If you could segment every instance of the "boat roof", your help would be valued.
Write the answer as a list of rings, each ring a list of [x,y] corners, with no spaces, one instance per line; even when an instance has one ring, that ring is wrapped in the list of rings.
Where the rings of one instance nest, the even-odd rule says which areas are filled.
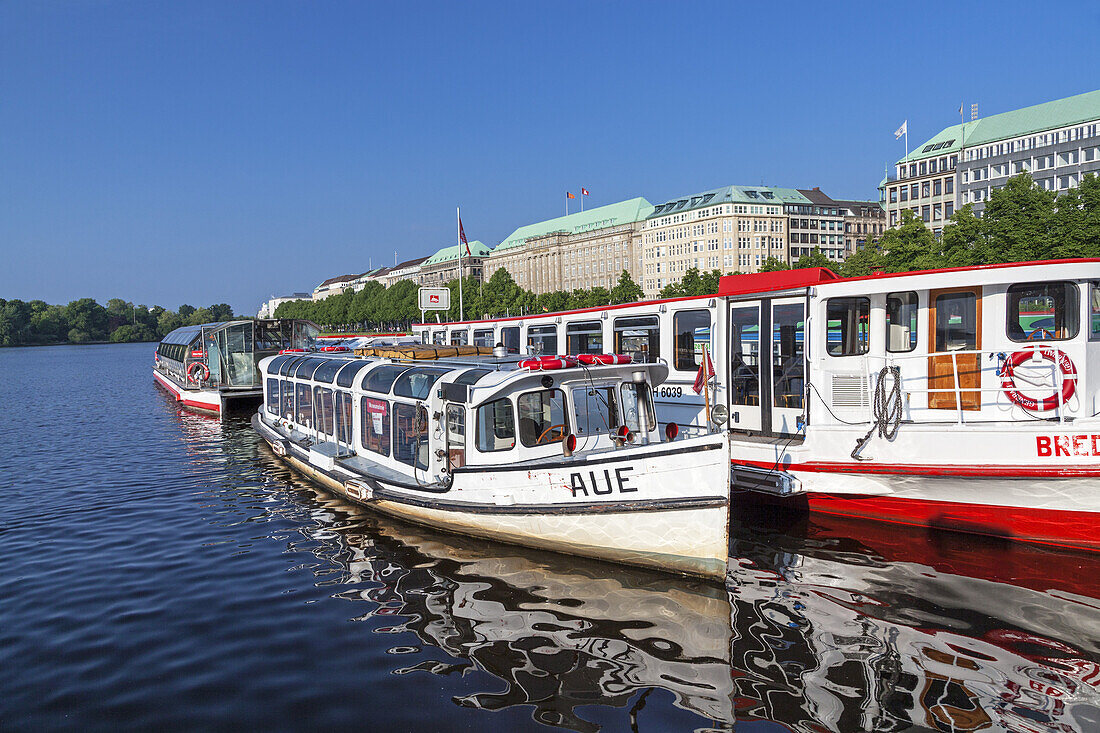
[[[204,329],[208,331],[216,330],[225,326],[237,323],[244,323],[248,321],[229,321],[225,322],[215,322],[203,324],[180,327],[168,333],[161,341],[161,343],[172,344],[190,344]]]

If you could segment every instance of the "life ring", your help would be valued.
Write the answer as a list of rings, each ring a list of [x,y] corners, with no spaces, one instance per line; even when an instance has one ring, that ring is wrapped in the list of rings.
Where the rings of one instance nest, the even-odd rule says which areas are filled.
[[[531,371],[537,371],[554,370],[573,367],[577,366],[577,361],[571,357],[565,356],[542,356],[534,358],[522,360],[516,365],[520,368],[525,368]]]
[[[1074,363],[1065,352],[1053,348],[1040,346],[1023,349],[1008,356],[1001,368],[1002,386],[1009,400],[1026,410],[1043,412],[1056,409],[1067,402],[1076,391],[1077,373]],[[1037,354],[1055,364],[1062,373],[1062,390],[1042,399],[1037,399],[1024,394],[1017,389],[1014,380],[1014,369]]]
[[[307,349],[297,348],[289,348],[287,349],[283,349],[279,351],[279,355],[282,355],[294,353],[306,353]]]
[[[199,362],[194,362],[188,367],[187,374],[188,381],[197,385],[208,379],[210,375],[209,369],[206,364]]]
[[[628,364],[632,362],[632,356],[619,354],[582,354],[577,357],[580,363],[587,365],[611,365]]]

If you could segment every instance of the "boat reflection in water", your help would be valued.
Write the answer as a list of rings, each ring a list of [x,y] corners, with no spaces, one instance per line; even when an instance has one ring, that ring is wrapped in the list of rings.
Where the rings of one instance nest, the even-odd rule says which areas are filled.
[[[492,710],[529,706],[536,721],[576,731],[625,726],[644,727],[672,715],[680,728],[685,710],[698,717],[687,727],[729,729],[750,721],[770,721],[795,731],[989,730],[1083,732],[1100,730],[1100,578],[1093,558],[1012,544],[804,515],[788,526],[762,516],[733,523],[730,569],[725,586],[442,534],[356,509],[295,479],[299,495],[317,503],[311,517],[336,532],[323,533],[346,546],[323,551],[326,560],[340,562],[337,597],[365,603],[355,619],[392,618],[381,631],[410,632],[451,659],[411,646],[393,675],[487,673],[505,684],[472,678],[473,691],[453,698],[455,705]],[[265,456],[265,466],[285,480],[294,475]],[[331,565],[322,571],[325,585],[334,583]]]

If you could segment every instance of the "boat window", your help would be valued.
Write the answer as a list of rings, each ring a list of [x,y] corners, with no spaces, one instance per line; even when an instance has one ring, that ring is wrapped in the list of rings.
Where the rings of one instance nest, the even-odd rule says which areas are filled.
[[[268,374],[278,374],[281,366],[286,362],[294,358],[293,355],[283,355],[277,356],[268,364],[267,369]]]
[[[361,441],[363,448],[387,457],[390,452],[389,401],[365,397],[361,397],[361,418],[362,422]]]
[[[610,433],[619,427],[619,413],[617,405],[616,392],[613,386],[578,387],[572,390],[576,427],[576,435],[581,436]]]
[[[266,399],[266,408],[268,413],[274,415],[278,415],[280,395],[279,388],[279,379],[269,377],[266,381],[267,388]]]
[[[341,359],[332,359],[324,362],[317,369],[312,376],[312,380],[331,384],[336,374],[347,362]]]
[[[622,399],[623,414],[627,428],[634,432],[640,432],[640,416],[641,408],[644,407],[647,418],[647,427],[646,432],[656,429],[656,423],[655,412],[652,399],[652,391],[648,383],[639,384],[630,382],[623,382],[620,387]]]
[[[869,348],[870,299],[863,297],[849,297],[845,298],[829,298],[826,303],[826,352],[833,356],[849,356],[866,354]]]
[[[365,378],[363,384],[363,390],[368,391],[382,393],[388,393],[393,383],[402,372],[406,371],[410,367],[402,365],[382,365],[370,371]]]
[[[1079,331],[1079,297],[1077,287],[1074,283],[1063,281],[1017,284],[1011,285],[1007,292],[1007,336],[1014,341],[1036,341],[1067,340],[1076,337]]]
[[[704,345],[713,356],[713,349],[711,341],[711,315],[709,310],[699,310],[681,311],[674,314],[673,324],[675,337],[675,369],[683,371],[697,371],[702,361],[702,353]]]
[[[508,450],[515,446],[515,426],[513,406],[507,397],[484,404],[477,408],[477,427],[476,448],[482,452],[490,452]]]
[[[918,333],[917,325],[918,309],[918,298],[916,293],[912,291],[892,293],[887,295],[886,306],[887,351],[895,353],[911,351],[916,348]]]
[[[310,385],[299,383],[296,386],[296,413],[295,422],[300,425],[308,427],[312,426],[312,391]]]
[[[425,407],[397,402],[393,402],[393,450],[395,460],[425,471],[428,467],[429,450],[428,439],[428,415]]]
[[[279,374],[282,376],[293,376],[295,367],[304,357],[297,355],[291,355],[289,359],[280,365]]]
[[[446,331],[433,331],[432,341],[433,345],[446,345]]]
[[[585,321],[587,322],[571,323],[566,325],[567,345],[566,350],[568,354],[595,354],[604,353],[602,326],[602,321]]]
[[[421,368],[409,369],[398,377],[393,386],[393,394],[396,396],[409,397],[417,399],[423,399],[429,396],[432,385],[442,376],[453,370],[442,368]]]
[[[352,440],[353,430],[353,399],[351,393],[344,391],[335,391],[337,408],[336,419],[337,437],[338,441],[350,445]]]
[[[804,379],[805,366],[804,361],[804,306],[800,303],[795,304],[777,304],[773,306],[773,335],[774,407],[798,408],[802,407],[805,388]]]
[[[517,325],[513,327],[502,327],[500,331],[501,335],[501,342],[509,353],[519,353],[520,343],[520,329]]]
[[[358,360],[347,363],[339,372],[336,378],[336,384],[341,387],[351,388],[354,383],[356,375],[364,368],[368,366],[371,362]]]
[[[644,317],[635,317],[619,318],[614,321],[614,352],[618,354],[626,354],[631,356],[634,363],[655,363],[659,357],[659,320],[657,316],[646,316]]]
[[[494,347],[493,329],[479,329],[473,331],[473,345],[479,346]]]
[[[1100,339],[1100,285],[1091,282],[1090,287],[1089,326],[1089,336],[1090,340],[1096,340]]]
[[[976,308],[976,295],[972,292],[956,292],[937,295],[935,306],[936,310],[935,325],[936,334],[934,352],[940,352],[976,349],[977,339]]]
[[[280,416],[288,419],[292,419],[294,414],[294,383],[287,380],[281,380],[281,409]]]
[[[533,355],[555,355],[558,353],[557,336],[557,327],[553,325],[528,326],[527,342],[528,346],[527,353]]]
[[[569,431],[564,394],[559,388],[526,393],[519,396],[517,403],[519,434],[522,445],[529,447],[559,443]]]
[[[455,384],[466,385],[473,385],[482,377],[493,372],[493,370],[487,369],[471,369],[464,372],[452,382]]]
[[[307,358],[298,363],[294,371],[294,376],[301,378],[310,378],[314,370],[326,360],[318,358]]]
[[[460,330],[456,331],[452,331],[450,337],[450,344],[455,346],[462,345],[467,345],[468,339],[468,331],[464,330]]]
[[[425,330],[421,332],[421,343],[425,345],[430,343],[430,330]]]
[[[464,406],[456,404],[447,404],[447,421],[448,463],[449,469],[459,468],[465,465],[465,434],[466,410]]]
[[[316,428],[325,434],[334,435],[334,416],[335,408],[331,389],[316,386],[314,389],[313,402],[314,400],[314,419]]]
[[[759,307],[755,306],[731,307],[730,320],[731,342],[731,366],[730,370],[731,404],[737,405],[756,406],[760,405],[760,363],[759,358],[760,348]]]

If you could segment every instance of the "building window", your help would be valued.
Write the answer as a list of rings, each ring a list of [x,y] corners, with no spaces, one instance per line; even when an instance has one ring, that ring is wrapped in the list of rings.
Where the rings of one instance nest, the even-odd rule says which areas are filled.
[[[930,221],[930,205],[924,205],[921,209],[921,216],[922,220],[926,223]]]

